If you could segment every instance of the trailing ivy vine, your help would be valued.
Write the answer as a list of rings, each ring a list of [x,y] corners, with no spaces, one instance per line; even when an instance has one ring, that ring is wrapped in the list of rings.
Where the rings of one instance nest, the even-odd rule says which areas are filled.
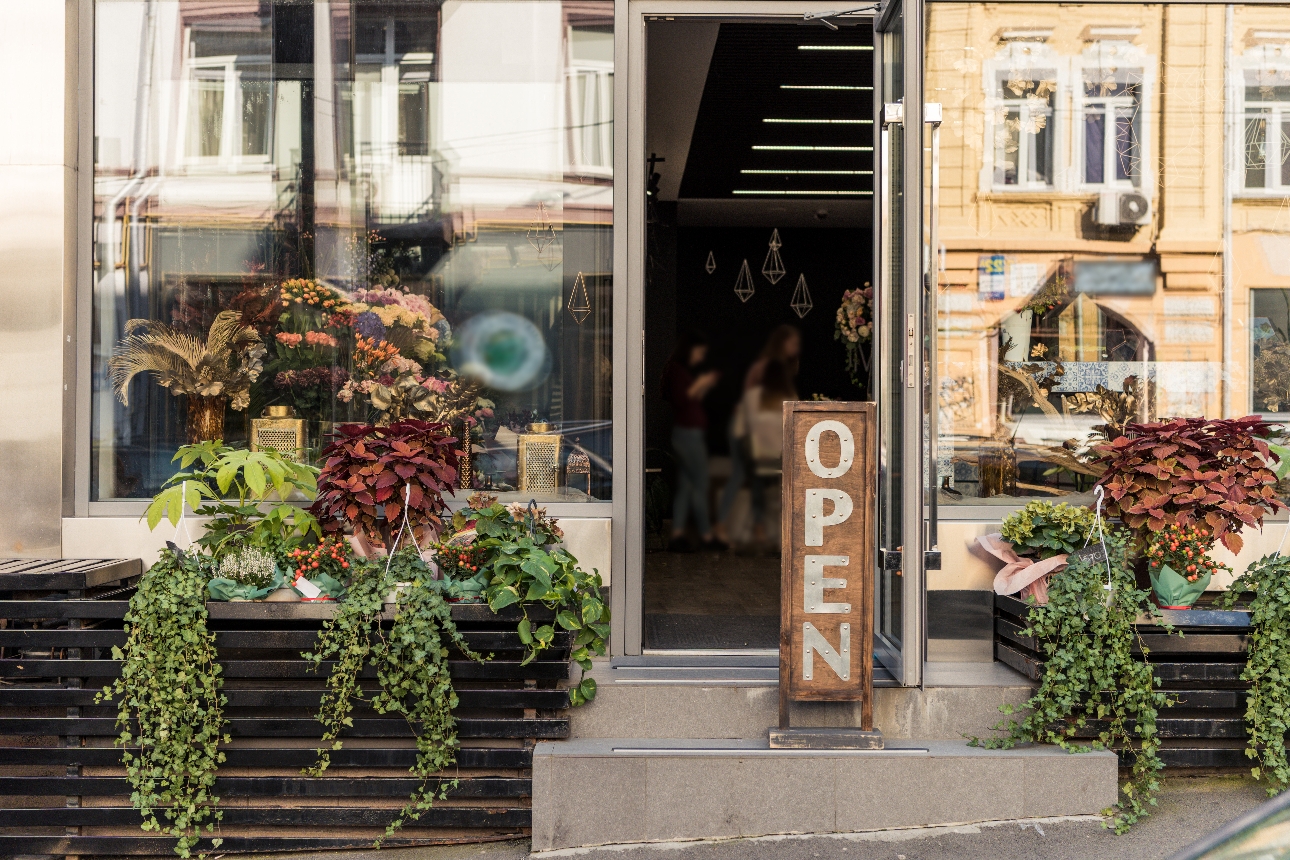
[[[398,551],[388,565],[380,562],[357,565],[349,592],[332,619],[324,624],[314,651],[303,656],[317,667],[329,657],[336,657],[318,717],[325,727],[317,764],[303,773],[318,777],[330,766],[330,751],[342,749],[341,732],[352,724],[353,703],[365,697],[359,679],[365,665],[375,667],[379,689],[370,701],[377,713],[402,713],[416,737],[417,759],[409,771],[422,782],[379,840],[392,835],[409,820],[415,820],[459,783],[439,775],[454,764],[459,744],[453,710],[458,703],[451,681],[448,659],[450,643],[472,660],[484,659],[470,649],[451,618],[451,610],[442,593],[444,582],[433,578],[431,570],[414,551]],[[387,630],[380,626],[386,598],[392,591],[398,594],[392,625]]]
[[[1126,545],[1128,537],[1122,532],[1107,532],[1106,543],[1110,562],[1109,593],[1107,560],[1098,544],[1070,555],[1068,567],[1050,580],[1047,605],[1031,605],[1024,635],[1036,638],[1045,659],[1039,689],[1021,708],[1030,711],[1022,720],[1006,720],[995,727],[1007,736],[971,742],[993,748],[1008,748],[1019,742],[1053,743],[1072,753],[1095,749],[1117,749],[1132,762],[1129,779],[1122,787],[1122,797],[1108,825],[1122,833],[1147,814],[1159,787],[1160,758],[1156,722],[1158,709],[1169,704],[1165,695],[1156,689],[1154,675],[1134,626],[1139,614],[1150,614],[1163,623],[1147,592],[1137,588]],[[1098,734],[1089,742],[1077,738],[1093,722]],[[1018,710],[1005,705],[1001,710],[1010,714]],[[1135,643],[1142,653],[1134,654]]]
[[[1287,762],[1285,736],[1290,727],[1290,650],[1286,646],[1286,631],[1290,629],[1290,557],[1266,556],[1250,565],[1244,573],[1233,582],[1222,598],[1222,606],[1230,609],[1245,592],[1254,593],[1249,606],[1251,628],[1247,646],[1247,661],[1240,679],[1250,684],[1245,717],[1247,736],[1246,756],[1257,761],[1251,772],[1256,779],[1267,779],[1269,795],[1275,795],[1290,785],[1290,766]]]
[[[142,577],[125,616],[126,643],[123,648],[112,648],[113,659],[121,662],[121,675],[101,692],[95,701],[118,701],[118,746],[139,748],[122,754],[132,791],[131,802],[144,816],[143,830],[169,833],[177,839],[175,852],[189,858],[204,825],[208,833],[222,817],[214,791],[216,769],[226,758],[217,745],[229,741],[225,728],[221,670],[216,657],[214,635],[207,629],[206,588],[211,575],[208,557],[181,551],[172,543]]]

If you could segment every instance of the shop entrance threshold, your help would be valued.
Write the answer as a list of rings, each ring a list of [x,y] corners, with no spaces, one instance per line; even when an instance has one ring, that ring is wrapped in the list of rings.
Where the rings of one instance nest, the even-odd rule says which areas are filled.
[[[663,685],[735,686],[748,687],[764,686],[773,687],[778,685],[779,665],[779,652],[770,650],[724,651],[647,651],[641,656],[614,657],[610,661],[608,677],[600,676],[598,682],[624,686]],[[874,686],[898,686],[886,668],[874,663]]]

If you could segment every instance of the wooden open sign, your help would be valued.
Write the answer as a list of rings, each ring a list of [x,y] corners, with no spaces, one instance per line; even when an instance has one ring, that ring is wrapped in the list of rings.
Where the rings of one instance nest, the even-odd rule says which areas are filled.
[[[876,406],[871,403],[823,402],[785,402],[784,421],[780,673],[780,732],[771,731],[771,746],[881,746],[881,736],[873,732],[872,689],[877,461],[876,456]],[[789,730],[789,701],[861,701],[861,733],[867,737],[844,739],[849,730]],[[819,740],[824,735],[837,735],[833,744]]]

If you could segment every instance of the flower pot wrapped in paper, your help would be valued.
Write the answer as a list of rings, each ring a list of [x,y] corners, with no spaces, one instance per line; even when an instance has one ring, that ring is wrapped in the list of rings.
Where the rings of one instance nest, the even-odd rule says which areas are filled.
[[[1150,570],[1150,575],[1153,591],[1162,609],[1190,609],[1204,592],[1211,579],[1211,574],[1207,572],[1192,580],[1180,574],[1167,564]]]
[[[1215,571],[1231,569],[1210,559],[1207,555],[1217,541],[1213,530],[1202,525],[1184,525],[1171,524],[1150,534],[1146,549],[1150,579],[1158,604],[1165,609],[1190,609],[1205,591]]]
[[[1037,605],[1047,604],[1048,578],[1066,567],[1067,555],[1088,542],[1096,523],[1095,515],[1088,508],[1048,502],[1035,501],[1004,519],[1001,534],[986,535],[978,538],[979,546],[1006,564],[995,576],[994,591],[1002,595],[1017,594],[1022,601],[1032,598]]]

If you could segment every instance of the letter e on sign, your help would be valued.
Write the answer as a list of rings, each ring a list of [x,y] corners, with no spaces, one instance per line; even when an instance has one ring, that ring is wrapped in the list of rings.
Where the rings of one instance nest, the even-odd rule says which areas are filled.
[[[872,403],[792,402],[784,403],[784,436],[781,601],[781,696],[794,700],[860,700],[862,728],[872,729],[873,590],[875,570],[876,410]]]

